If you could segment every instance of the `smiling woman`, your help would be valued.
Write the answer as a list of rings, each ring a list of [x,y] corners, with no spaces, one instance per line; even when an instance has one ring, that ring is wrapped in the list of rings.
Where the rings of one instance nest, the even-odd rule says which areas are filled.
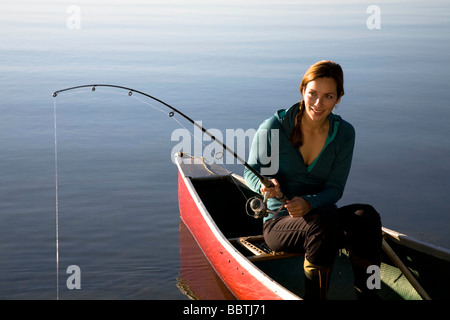
[[[325,118],[329,115],[334,108],[336,104],[340,102],[340,96],[337,95],[336,89],[336,82],[333,78],[328,77],[318,78],[308,83],[306,88],[303,93],[305,101],[306,107],[306,111],[310,119],[314,121],[317,120],[324,122]],[[308,117],[304,119],[308,119]]]
[[[263,139],[260,133],[262,129],[281,130],[286,134],[280,134],[278,140],[267,141],[268,149],[273,151],[272,146],[278,145],[280,170],[271,177],[275,187],[268,188],[258,183],[251,172],[246,170],[245,175],[246,182],[255,192],[268,193],[269,201],[268,206],[271,211],[283,207],[278,215],[271,214],[265,220],[263,228],[264,238],[268,246],[275,251],[304,253],[305,299],[327,299],[331,270],[337,249],[344,247],[349,250],[355,279],[355,287],[362,298],[371,298],[375,295],[368,290],[365,284],[367,280],[366,266],[380,264],[381,238],[381,224],[378,212],[369,205],[349,205],[337,209],[336,203],[342,196],[350,169],[353,153],[355,134],[353,126],[332,112],[344,93],[342,68],[337,63],[330,61],[320,61],[309,68],[303,78],[300,87],[300,91],[304,97],[302,101],[288,109],[279,111],[262,125],[256,135],[256,139]],[[249,162],[254,164],[254,170],[260,170],[262,166],[259,157],[259,150],[252,149]],[[281,193],[287,196],[287,201],[281,201],[277,196]]]
[[[303,138],[304,131],[311,131],[311,126],[322,128],[328,124],[327,118],[328,116],[344,94],[344,81],[343,72],[341,66],[331,61],[321,61],[311,66],[305,74],[300,85],[300,92],[304,98],[300,103],[299,110],[296,117],[296,124],[293,132],[291,138],[293,145],[300,148],[304,143]],[[302,117],[305,111],[307,112],[309,117]],[[314,124],[309,119],[313,121],[318,120],[322,120],[318,123]]]
[[[296,127],[302,127],[296,132],[301,132],[302,137],[300,150],[306,165],[310,166],[320,153],[326,142],[329,130],[329,122],[328,117],[333,110],[336,104],[340,101],[340,97],[337,98],[336,87],[336,82],[333,78],[326,77],[318,78],[308,83],[306,87],[303,91],[304,101],[304,111],[301,112],[307,114],[299,119],[301,120],[296,122]]]

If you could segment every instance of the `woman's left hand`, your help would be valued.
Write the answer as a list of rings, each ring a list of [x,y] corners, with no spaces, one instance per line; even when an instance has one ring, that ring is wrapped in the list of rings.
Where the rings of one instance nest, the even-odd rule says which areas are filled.
[[[308,201],[301,197],[294,197],[293,199],[287,200],[285,205],[284,206],[287,210],[290,216],[294,218],[302,217],[310,211],[312,207],[310,203]]]
[[[261,194],[263,194],[263,195],[267,193],[268,198],[278,197],[280,194],[280,186],[277,180],[275,179],[271,179],[270,181],[272,182],[273,186],[271,187],[266,187],[263,185],[261,185]]]

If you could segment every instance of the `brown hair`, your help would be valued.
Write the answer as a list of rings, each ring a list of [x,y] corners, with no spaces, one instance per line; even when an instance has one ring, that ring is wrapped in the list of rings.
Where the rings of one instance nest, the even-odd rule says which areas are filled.
[[[316,63],[309,67],[302,79],[299,89],[302,96],[305,90],[308,83],[317,79],[326,77],[334,79],[336,83],[337,95],[338,99],[339,98],[344,95],[344,83],[343,72],[341,66],[333,61],[328,61],[324,60]],[[296,116],[296,124],[293,132],[291,136],[291,141],[296,148],[302,146],[303,142],[303,137],[301,129],[301,118],[304,112],[305,107],[305,103],[303,98],[300,103],[299,109],[300,109]]]

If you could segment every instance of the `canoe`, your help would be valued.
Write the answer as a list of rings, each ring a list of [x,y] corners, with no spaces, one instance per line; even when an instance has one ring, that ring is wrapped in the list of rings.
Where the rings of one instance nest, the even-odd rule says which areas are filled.
[[[182,221],[192,235],[207,260],[218,276],[235,298],[242,300],[300,300],[304,295],[303,256],[299,254],[289,254],[281,252],[272,252],[265,244],[262,235],[262,219],[256,219],[248,213],[248,199],[258,195],[247,187],[241,177],[216,164],[207,164],[201,159],[182,153],[177,153],[174,158],[178,168],[178,192],[180,216]],[[450,285],[450,250],[421,241],[395,231],[383,227],[383,250],[382,263],[379,269],[379,286],[374,288],[381,299],[390,300],[448,300],[450,296],[448,289]],[[353,275],[347,253],[342,249],[336,258],[331,277],[329,296],[329,300],[349,300],[356,299],[353,286]]]

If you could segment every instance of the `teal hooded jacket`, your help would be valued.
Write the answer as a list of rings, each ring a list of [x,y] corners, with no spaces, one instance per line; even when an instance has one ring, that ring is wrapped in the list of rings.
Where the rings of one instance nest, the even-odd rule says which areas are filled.
[[[308,167],[304,162],[300,150],[291,143],[290,138],[295,126],[295,118],[299,108],[299,102],[288,109],[278,110],[275,115],[263,122],[255,134],[249,156],[248,164],[257,171],[271,179],[276,178],[280,185],[281,190],[288,199],[298,196],[302,197],[310,203],[313,209],[317,208],[335,206],[338,200],[342,197],[345,185],[350,171],[355,141],[355,131],[352,125],[344,120],[338,115],[332,113],[328,116],[330,123],[330,129],[324,146],[317,158]],[[248,186],[255,192],[260,192],[261,184],[259,180],[249,169],[245,168],[244,173],[244,178]],[[269,198],[267,204],[269,209],[275,211],[284,203],[275,198]],[[278,216],[287,215],[287,210],[283,208]],[[265,220],[273,218],[270,214]],[[274,128],[277,134],[273,134]]]

